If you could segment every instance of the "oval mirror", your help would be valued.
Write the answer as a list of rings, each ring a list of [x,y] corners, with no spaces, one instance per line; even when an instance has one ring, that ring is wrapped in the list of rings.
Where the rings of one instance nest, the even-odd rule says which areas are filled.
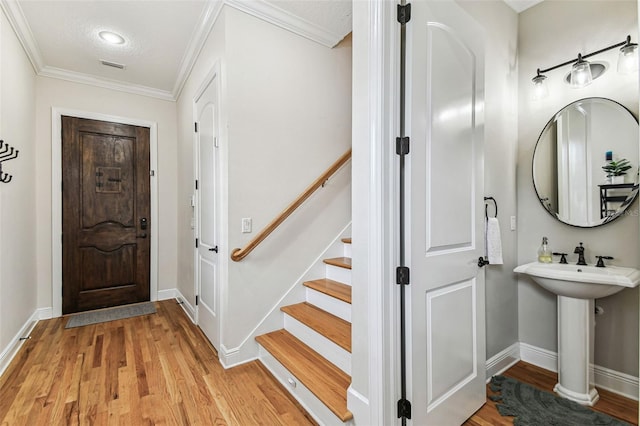
[[[586,98],[567,105],[551,118],[541,133],[533,153],[533,181],[538,198],[544,209],[561,222],[578,227],[594,227],[609,223],[624,213],[638,195],[638,164],[639,160],[638,121],[632,113],[617,102],[603,98]]]

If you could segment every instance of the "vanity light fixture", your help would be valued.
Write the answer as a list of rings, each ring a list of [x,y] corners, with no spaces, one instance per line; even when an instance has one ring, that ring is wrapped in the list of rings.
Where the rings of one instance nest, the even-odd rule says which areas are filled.
[[[580,88],[589,85],[595,79],[604,73],[605,69],[604,65],[597,63],[592,63],[585,60],[588,58],[615,48],[620,48],[620,52],[618,60],[618,72],[622,74],[626,74],[634,72],[638,70],[638,44],[632,42],[629,34],[624,41],[584,55],[578,54],[577,60],[573,59],[545,69],[537,69],[537,74],[532,80],[535,87],[533,95],[534,99],[540,99],[548,95],[548,89],[546,86],[546,77],[544,74],[561,67],[572,64],[571,72],[566,78],[566,82],[573,88]]]

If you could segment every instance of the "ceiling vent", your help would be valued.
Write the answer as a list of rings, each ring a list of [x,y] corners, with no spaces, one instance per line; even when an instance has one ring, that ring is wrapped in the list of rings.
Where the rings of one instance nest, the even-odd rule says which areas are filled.
[[[111,67],[119,69],[124,69],[127,67],[123,64],[104,60],[100,60],[100,63],[105,66]]]

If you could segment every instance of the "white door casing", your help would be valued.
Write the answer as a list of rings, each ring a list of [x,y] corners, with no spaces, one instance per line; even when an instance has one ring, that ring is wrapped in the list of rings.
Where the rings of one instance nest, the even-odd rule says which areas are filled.
[[[409,398],[412,404],[412,424],[459,425],[485,403],[485,349],[484,274],[478,266],[478,258],[484,255],[483,164],[483,123],[484,53],[482,28],[453,1],[413,1],[412,16],[407,28],[408,50],[407,102],[411,150],[408,156],[409,236],[411,283],[408,287],[409,325]]]
[[[199,299],[196,308],[197,323],[216,349],[220,349],[220,319],[219,315],[220,299],[218,258],[219,254],[218,242],[219,234],[219,200],[220,166],[218,149],[219,131],[219,73],[215,72],[208,77],[196,96],[194,102],[197,127],[195,142],[195,169],[197,185],[195,200],[195,232],[198,243],[195,252],[195,267],[196,293]]]

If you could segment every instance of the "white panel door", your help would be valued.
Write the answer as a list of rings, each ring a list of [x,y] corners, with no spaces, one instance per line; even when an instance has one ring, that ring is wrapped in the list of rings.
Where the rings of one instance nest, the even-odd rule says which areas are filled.
[[[198,324],[215,348],[219,349],[220,334],[219,313],[218,256],[217,204],[218,196],[218,169],[219,171],[217,140],[218,134],[218,79],[217,73],[204,89],[196,100],[197,133],[196,142],[196,162],[198,186],[196,204],[196,230],[198,241],[198,246],[196,252],[196,276],[199,299],[197,306],[197,318]]]
[[[409,226],[411,283],[408,287],[410,300],[410,352],[409,375],[413,425],[459,425],[483,405],[486,399],[485,382],[485,347],[484,274],[478,266],[478,258],[484,254],[483,163],[483,100],[484,70],[483,31],[476,22],[453,1],[423,1],[412,1],[412,16],[408,26],[408,66],[407,92],[411,145],[409,158],[410,188]]]

